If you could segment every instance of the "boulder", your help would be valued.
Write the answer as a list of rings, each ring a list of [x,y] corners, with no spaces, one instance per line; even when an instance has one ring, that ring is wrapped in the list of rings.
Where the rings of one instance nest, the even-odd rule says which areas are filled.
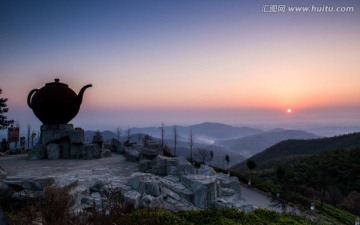
[[[131,178],[127,181],[127,185],[131,187],[135,190],[144,195],[151,195],[156,197],[160,195],[162,186],[161,177],[156,176],[151,174],[137,172],[133,174]]]
[[[22,190],[24,189],[30,191],[41,191],[47,186],[49,186],[55,183],[55,182],[54,178],[50,177],[38,178],[28,178],[28,179],[16,177],[8,177],[4,179],[1,182],[9,186],[15,190]]]
[[[159,149],[153,148],[141,148],[140,153],[141,153],[141,157],[151,159],[153,159],[158,155]]]
[[[69,140],[67,139],[64,140],[59,143],[60,151],[60,158],[63,159],[70,159],[70,154],[71,156],[70,151],[71,145]]]
[[[70,144],[70,158],[73,159],[81,159],[82,157],[82,153],[85,152],[84,145],[76,145],[72,144],[71,146]]]
[[[181,157],[173,158],[160,155],[157,155],[157,156],[154,160],[150,161],[143,161],[140,166],[141,170],[141,171],[150,173],[161,176],[171,175],[178,176],[190,174],[193,174],[194,172],[193,168],[190,162],[188,162],[185,158]]]
[[[101,196],[99,192],[93,192],[89,195],[91,196],[86,196],[81,198],[82,207],[85,209],[93,207],[95,204],[95,208],[99,210],[101,209],[102,205],[102,200]]]
[[[101,180],[99,180],[97,181],[89,188],[90,192],[100,192],[101,188],[105,185],[107,184],[103,181]]]
[[[163,198],[162,207],[174,212],[176,212],[184,210],[194,210],[198,208],[192,204],[186,199],[175,192],[174,191],[167,188],[163,188],[163,193],[164,197]]]
[[[52,142],[57,141],[64,138],[69,138],[70,134],[74,131],[73,125],[71,124],[56,124],[52,125],[42,125],[40,129],[41,130],[41,134],[40,139],[41,144],[47,144]]]
[[[101,150],[101,158],[107,157],[111,157],[112,155],[111,151],[108,149],[105,149]]]
[[[7,200],[14,199],[21,201],[29,199],[38,199],[43,197],[43,191],[46,186],[49,186],[55,183],[54,179],[50,177],[40,178],[31,178],[11,177],[7,177],[0,182],[0,199],[3,198]]]
[[[126,203],[128,203],[132,205],[136,208],[140,207],[141,201],[141,199],[142,195],[138,192],[134,190],[125,190],[124,192],[124,196],[123,196]]]
[[[33,148],[29,150],[28,155],[28,159],[31,160],[36,160],[43,159],[47,158],[47,149],[45,145],[41,144],[38,144],[33,147]]]
[[[60,158],[61,150],[59,144],[51,143],[46,146],[48,159],[52,160],[56,160]]]
[[[85,138],[84,131],[82,128],[75,128],[74,130],[70,132],[69,139],[70,137],[70,142],[73,144],[83,144],[85,142]]]
[[[164,156],[158,155],[154,161],[153,159],[153,165],[152,165],[150,170],[148,171],[151,173],[162,176],[169,175],[169,167],[176,167],[176,158],[172,158]],[[173,174],[171,175],[175,175],[177,174]]]
[[[95,132],[97,133],[93,136],[92,143],[93,143],[98,145],[100,149],[103,149],[104,147],[104,140],[100,132]]]
[[[46,178],[32,179],[27,179],[22,181],[21,183],[21,187],[27,190],[34,191],[41,191],[47,186],[49,186],[55,183],[55,182],[54,178],[50,177],[44,177]]]
[[[184,175],[181,179],[184,185],[189,188],[192,192],[193,193],[193,197],[191,202],[196,206],[200,208],[205,208],[211,204],[214,204],[216,200],[217,195],[216,177],[212,176],[207,176],[194,174],[190,174],[188,175]]]
[[[96,159],[100,157],[100,150],[98,145],[96,144],[87,144],[83,146],[85,147],[83,148],[82,149],[81,158],[84,159],[88,160],[92,159]]]
[[[191,163],[184,158],[182,157],[177,157],[177,175],[180,176],[191,174],[194,174],[194,169]]]
[[[151,170],[153,164],[153,160],[149,160],[143,159],[144,160],[140,160],[139,164],[139,168],[140,172],[149,172],[147,171]]]
[[[155,197],[154,197],[150,195],[146,195],[142,196],[140,203],[140,207],[143,208],[147,208],[147,209],[151,208],[150,205],[153,200],[154,202]]]
[[[199,169],[197,170],[197,174],[208,176],[213,176],[217,174],[215,170],[211,167],[207,165],[201,165]]]
[[[139,161],[140,157],[140,154],[138,150],[134,149],[127,149],[125,152],[125,154],[126,160],[134,162]]]
[[[254,208],[253,206],[247,203],[245,199],[240,196],[242,195],[237,194],[236,195],[228,196],[224,196],[220,198],[218,198],[215,204],[217,206],[223,208],[234,208],[248,212],[248,211],[252,211]]]
[[[120,141],[114,138],[112,138],[111,141],[111,148],[110,148],[112,152],[116,152],[122,154],[124,154],[126,149],[121,143]]]
[[[237,177],[227,175],[227,174],[220,173],[216,175],[219,181],[220,181],[220,185],[222,189],[233,189],[236,194],[240,194],[241,196],[241,188],[240,183]]]

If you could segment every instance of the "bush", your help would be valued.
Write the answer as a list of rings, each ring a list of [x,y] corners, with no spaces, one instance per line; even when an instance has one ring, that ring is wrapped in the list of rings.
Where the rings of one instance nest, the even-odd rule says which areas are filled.
[[[43,218],[44,219],[43,224],[48,225],[67,225],[69,220],[70,210],[71,197],[69,193],[70,190],[77,186],[77,182],[75,182],[63,187],[59,187],[53,186],[45,187],[44,192],[44,198],[41,205]]]
[[[129,220],[129,224],[140,225],[155,225],[159,224],[164,225],[185,225],[189,224],[184,218],[177,216],[177,215],[165,210],[149,210],[141,209],[135,211],[127,216]]]

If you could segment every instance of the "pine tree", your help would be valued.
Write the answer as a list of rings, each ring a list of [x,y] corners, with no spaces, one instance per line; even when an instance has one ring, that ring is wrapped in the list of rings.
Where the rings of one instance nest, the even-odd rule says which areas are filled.
[[[0,130],[6,129],[8,127],[14,123],[14,120],[8,120],[6,116],[4,114],[8,112],[7,101],[9,99],[5,98],[0,98]],[[0,94],[2,93],[2,89],[0,89]]]
[[[227,164],[227,170],[229,173],[228,165],[229,167],[230,157],[230,156],[226,154],[225,156],[225,160]]]

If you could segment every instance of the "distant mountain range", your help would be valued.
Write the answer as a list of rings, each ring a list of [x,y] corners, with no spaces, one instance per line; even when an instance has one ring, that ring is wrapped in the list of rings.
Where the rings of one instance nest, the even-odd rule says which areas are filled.
[[[354,133],[350,134],[324,138],[320,138],[308,140],[289,140],[283,141],[270,147],[263,151],[249,158],[254,161],[257,165],[257,169],[269,169],[273,168],[278,164],[293,164],[297,162],[302,158],[308,156],[314,155],[322,152],[331,150],[340,149],[355,148],[360,147],[360,133]],[[246,162],[242,162],[232,167],[232,170],[236,171],[240,171],[246,169]]]
[[[188,141],[190,132],[192,130],[194,138],[197,143],[212,144],[218,140],[227,140],[232,139],[239,138],[263,132],[262,130],[253,128],[245,127],[236,127],[218,123],[214,123],[206,122],[200,124],[189,126],[176,126],[178,131],[179,139],[183,141]],[[153,137],[160,138],[161,133],[159,127],[146,127],[144,128],[131,128],[131,134],[141,133],[149,135]],[[166,139],[172,139],[174,126],[164,126],[165,136]],[[108,140],[112,138],[116,137],[115,131],[104,131],[102,133],[105,140]],[[85,134],[86,137],[92,137],[95,133],[95,131],[86,131]],[[125,135],[125,130],[122,130],[121,135],[123,138]]]
[[[193,148],[193,154],[199,149],[205,149],[213,151],[214,156],[213,157],[211,164],[215,166],[225,168],[225,160],[224,162],[225,155],[229,155],[230,159],[229,167],[236,164],[246,159],[244,157],[234,152],[229,151],[219,146],[202,142],[195,142]],[[178,127],[179,137],[180,135],[177,145],[177,156],[190,157],[190,153],[189,142],[188,135],[185,131],[189,128],[185,127]],[[160,142],[160,130],[157,128],[145,128],[141,129],[139,128],[135,128],[131,130],[130,142],[139,143],[145,135],[149,135],[149,133],[141,132],[142,131],[147,131],[158,132],[158,137],[155,135],[151,135],[155,141]],[[173,150],[174,146],[174,141],[172,136],[172,132],[173,127],[166,127],[169,134],[164,138],[164,142]],[[101,133],[105,141],[109,141],[113,138],[117,138],[116,133],[109,131],[105,131]],[[95,135],[96,131],[86,131],[85,134],[87,142],[91,142],[93,136]],[[125,141],[126,139],[125,131],[122,130],[121,141]],[[196,132],[193,129],[194,137]],[[200,131],[199,126],[196,131]],[[243,129],[248,133],[247,129]]]
[[[220,146],[228,150],[236,153],[248,158],[255,154],[260,152],[273,145],[281,141],[291,139],[310,139],[319,138],[319,136],[305,131],[299,130],[290,130],[278,129],[274,129],[269,131],[247,136],[242,138],[229,140],[220,141],[216,141],[215,144]]]
[[[234,165],[259,152],[283,140],[292,139],[305,139],[318,138],[319,136],[300,130],[292,130],[276,129],[268,131],[247,127],[238,127],[217,123],[208,122],[190,126],[177,126],[178,136],[177,153],[186,157],[190,155],[189,144],[189,136],[191,129],[194,137],[194,152],[198,148],[204,148],[213,151],[214,155],[213,164],[222,167],[224,161],[225,155],[230,155],[230,166]],[[131,142],[139,142],[144,135],[149,135],[156,139],[155,140],[160,141],[160,137],[161,133],[159,127],[148,127],[144,128],[131,128]],[[173,132],[174,126],[164,126],[165,134],[165,143],[171,148],[173,148]],[[117,137],[116,131],[105,131],[101,132],[105,140],[109,140]],[[86,142],[90,142],[96,131],[85,131]],[[121,141],[125,141],[126,137],[126,130],[121,130]]]
[[[246,136],[263,132],[263,131],[258,129],[246,127],[236,127],[218,123],[214,123],[207,122],[199,124],[190,126],[177,126],[178,133],[181,140],[187,141],[189,137],[190,131],[192,130],[194,138],[195,138],[196,142],[201,143],[212,144],[218,140],[226,140],[236,138],[244,137]],[[144,133],[154,137],[160,138],[160,127],[149,127],[147,128],[132,128],[132,133]],[[174,126],[164,126],[165,134],[165,138],[173,138],[173,132]]]

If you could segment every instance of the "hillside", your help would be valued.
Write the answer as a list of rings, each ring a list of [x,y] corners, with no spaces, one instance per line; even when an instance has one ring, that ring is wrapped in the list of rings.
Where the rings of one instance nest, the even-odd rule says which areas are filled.
[[[216,142],[216,144],[228,150],[236,153],[248,158],[281,141],[291,139],[309,139],[320,138],[317,135],[300,130],[293,130],[275,129],[267,132],[252,135],[237,139],[221,141]]]
[[[356,147],[360,147],[360,133],[353,133],[344,135],[332,137],[307,140],[289,140],[283,141],[270,147],[263,151],[249,158],[250,159],[256,162],[258,169],[269,169],[273,167],[280,162],[283,163],[290,163],[297,162],[301,158],[305,156],[309,156],[317,154],[325,151],[339,149],[351,148]],[[245,161],[232,167],[232,170],[236,171],[240,171],[246,168]]]

